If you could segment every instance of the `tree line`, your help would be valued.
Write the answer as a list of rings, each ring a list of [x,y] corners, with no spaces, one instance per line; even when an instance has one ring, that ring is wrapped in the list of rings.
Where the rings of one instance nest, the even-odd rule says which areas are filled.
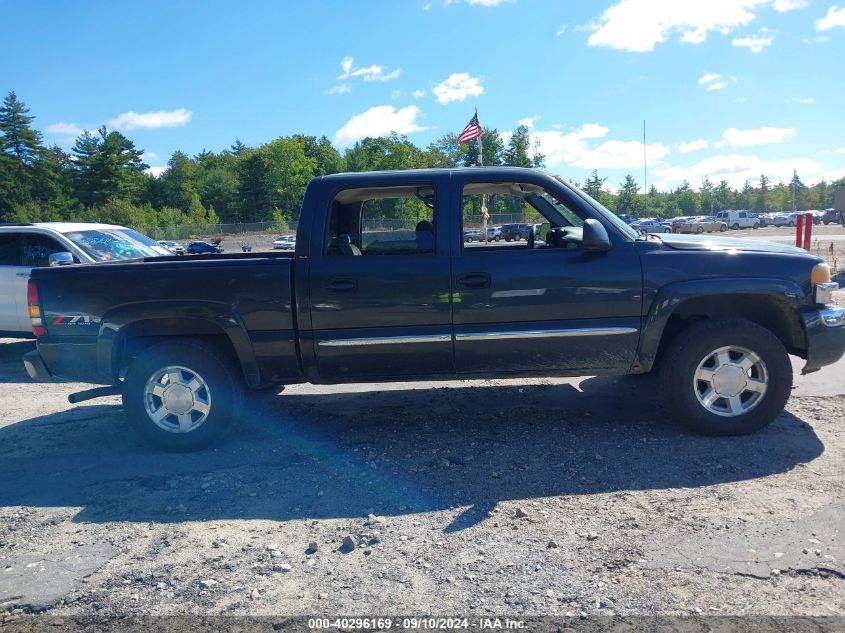
[[[162,175],[151,176],[141,150],[124,134],[104,126],[80,135],[69,152],[56,145],[44,146],[42,133],[33,126],[34,117],[13,91],[7,94],[0,109],[0,222],[63,221],[100,221],[139,227],[275,221],[280,224],[296,220],[307,183],[316,176],[340,172],[440,167],[470,166],[478,163],[477,144],[458,144],[456,133],[447,133],[422,149],[400,134],[360,140],[340,153],[327,138],[300,134],[281,137],[257,147],[250,147],[237,140],[223,152],[203,151],[193,156],[181,151],[173,152]],[[575,183],[616,213],[648,214],[663,217],[716,212],[729,207],[755,210],[789,210],[794,186],[798,210],[832,207],[833,184],[823,181],[806,187],[796,175],[792,182],[772,184],[764,175],[753,185],[747,181],[741,190],[732,189],[725,180],[715,184],[706,179],[696,189],[686,181],[671,191],[659,192],[653,185],[645,195],[630,174],[615,190],[595,170],[584,183]],[[546,160],[527,126],[518,126],[505,142],[496,128],[484,129],[482,164],[543,168]],[[514,211],[495,208],[491,212]]]

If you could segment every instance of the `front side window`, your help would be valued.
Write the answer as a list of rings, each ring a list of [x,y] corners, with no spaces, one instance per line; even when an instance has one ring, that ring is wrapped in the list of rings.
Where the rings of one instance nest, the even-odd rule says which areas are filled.
[[[49,266],[49,258],[53,253],[67,251],[58,241],[50,236],[31,233],[26,233],[22,235],[19,243],[20,251],[20,265],[26,267],[32,268]]]
[[[462,198],[462,216],[463,246],[465,254],[473,254],[485,252],[512,252],[519,250],[579,247],[582,239],[584,218],[540,186],[528,183],[510,182],[491,183],[469,183],[464,186]]]
[[[434,188],[430,186],[408,185],[401,186],[348,189],[337,194],[332,202],[324,249],[325,254],[336,256],[433,255],[435,246],[435,226],[436,216]]]

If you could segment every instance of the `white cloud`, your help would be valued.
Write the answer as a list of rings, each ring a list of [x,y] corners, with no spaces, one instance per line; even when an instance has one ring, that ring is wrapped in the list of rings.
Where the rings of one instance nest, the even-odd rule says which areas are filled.
[[[822,31],[831,29],[835,27],[845,27],[845,7],[840,8],[836,5],[832,5],[829,9],[825,17],[816,21],[815,24],[817,30]]]
[[[145,170],[145,173],[157,178],[161,176],[167,169],[167,166],[151,166]]]
[[[720,81],[718,82],[712,83],[708,85],[706,90],[709,92],[719,90],[724,88],[728,85],[728,81]]]
[[[533,132],[531,137],[539,141],[539,151],[546,156],[546,163],[552,168],[562,164],[589,169],[624,169],[642,166],[643,157],[643,144],[639,141],[630,141],[608,140],[596,145],[591,145],[590,140],[604,138],[610,129],[595,123],[586,124],[568,133],[555,129]],[[656,163],[669,154],[669,148],[661,144],[646,145],[650,163]]]
[[[485,91],[479,78],[473,77],[468,73],[453,73],[444,81],[434,86],[433,91],[438,102],[442,104],[446,104],[455,101],[463,102],[468,97],[476,97],[481,95]]]
[[[698,83],[702,85],[720,79],[721,75],[718,73],[705,73],[698,79]]]
[[[565,23],[557,27],[556,32],[555,30],[555,35],[559,37],[561,35],[565,32],[569,24]]]
[[[834,150],[834,153],[841,154],[845,154],[845,146]]]
[[[767,29],[761,29],[756,35],[741,37],[737,37],[732,40],[732,45],[736,47],[745,47],[754,53],[759,53],[772,44],[774,40],[774,35]]]
[[[732,147],[746,147],[760,145],[780,143],[796,135],[796,128],[786,128],[762,127],[757,129],[752,129],[742,130],[735,128],[729,128],[724,131],[722,137],[723,141]]]
[[[476,6],[493,7],[513,1],[514,0],[462,0],[472,6]],[[456,3],[460,0],[444,0],[443,2],[444,6],[448,6]]]
[[[167,128],[180,127],[185,125],[190,122],[193,112],[184,108],[180,108],[172,111],[163,110],[140,113],[129,111],[121,114],[107,122],[111,127],[125,130]]]
[[[693,44],[703,44],[710,32],[716,31],[725,35],[737,28],[746,26],[755,19],[757,9],[771,5],[775,10],[783,12],[804,6],[804,0],[710,0],[706,2],[698,0],[620,0],[604,11],[597,21],[585,26],[587,30],[593,31],[588,40],[589,46],[602,46],[633,52],[648,52],[674,34],[678,34],[682,42]]]
[[[401,69],[396,69],[387,73],[385,67],[378,65],[373,65],[366,67],[354,67],[354,59],[348,55],[341,62],[343,73],[336,78],[339,80],[345,80],[360,77],[365,81],[388,81],[399,77],[401,73]]]
[[[411,93],[411,96],[415,98],[416,99],[422,98],[426,94],[424,90],[420,89],[417,89]]]
[[[147,151],[142,154],[141,158],[143,162],[148,162],[156,160],[159,156],[155,153],[150,151]]]
[[[787,98],[787,102],[797,103],[807,105],[811,105],[815,103],[815,99],[810,97],[793,97],[788,99]]]
[[[530,128],[528,129],[533,129],[537,120],[540,119],[538,115],[531,116],[525,117],[517,121],[517,126],[524,126]]]
[[[351,87],[345,84],[341,84],[330,87],[332,88],[324,90],[324,94],[345,94],[351,92]]]
[[[708,148],[708,142],[703,139],[698,139],[693,141],[683,142],[678,146],[678,151],[683,154],[689,153],[695,151],[697,151]]]
[[[417,123],[417,119],[421,116],[422,112],[419,107],[411,105],[397,110],[392,106],[374,106],[362,113],[351,117],[344,126],[335,133],[334,143],[339,146],[347,146],[358,140],[368,137],[384,136],[392,132],[407,134],[427,129]]]
[[[46,132],[59,136],[69,138],[75,138],[83,134],[84,130],[75,124],[73,123],[60,122],[46,126]]]
[[[791,10],[804,8],[809,5],[809,0],[774,0],[772,7],[778,12],[786,12]]]
[[[707,176],[713,183],[725,179],[732,187],[741,188],[747,179],[753,183],[759,180],[761,174],[765,174],[774,182],[789,182],[795,168],[805,181],[811,181],[820,174],[821,166],[815,161],[804,158],[781,160],[764,160],[755,155],[730,154],[711,156],[689,167],[672,166],[653,169],[658,180],[655,184],[657,188],[665,190],[678,185],[684,180],[691,182],[699,182]]]

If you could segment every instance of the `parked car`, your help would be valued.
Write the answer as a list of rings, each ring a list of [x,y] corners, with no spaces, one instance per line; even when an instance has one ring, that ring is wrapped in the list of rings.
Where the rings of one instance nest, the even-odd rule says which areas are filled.
[[[771,219],[771,225],[777,227],[795,227],[797,223],[797,214],[793,213],[779,213],[773,215]]]
[[[693,233],[697,234],[715,232],[725,232],[728,228],[725,222],[717,219],[713,216],[704,216],[706,217],[696,218],[681,225],[679,231],[681,233]]]
[[[624,222],[629,225],[635,221],[639,220],[638,216],[631,214],[619,214],[618,217]]]
[[[464,242],[483,241],[484,234],[482,229],[464,229],[463,234]]]
[[[157,242],[158,244],[174,254],[181,255],[185,254],[185,248],[180,244],[174,241],[163,241],[161,240]]]
[[[69,223],[54,222],[27,224],[0,224],[0,335],[20,337],[33,335],[27,307],[27,283],[33,268],[73,264],[84,264],[169,255],[173,254],[148,237],[131,229],[121,226],[93,223]]]
[[[673,233],[678,233],[681,225],[682,224],[692,219],[695,216],[681,216],[669,219],[668,223]]]
[[[759,218],[754,214],[745,210],[726,210],[714,215],[715,219],[723,222],[731,229],[736,230],[746,228],[750,228],[757,229],[761,226]]]
[[[845,212],[839,211],[833,208],[829,208],[824,210],[821,220],[822,220],[823,224],[827,225],[831,223],[841,223],[845,224]]]
[[[825,212],[821,210],[811,210],[807,212],[812,214],[813,224],[818,225],[822,224],[822,218]]]
[[[631,223],[630,226],[636,230],[646,233],[672,233],[672,228],[660,221],[653,219],[643,219]]]
[[[501,227],[501,238],[507,242],[528,239],[531,228],[531,224],[525,223],[515,223],[513,224],[503,224]]]
[[[274,239],[273,246],[274,249],[289,250],[295,250],[296,239],[294,235],[280,235]]]
[[[666,417],[702,434],[735,435],[758,431],[780,415],[790,394],[794,372],[788,354],[806,358],[805,374],[836,362],[845,352],[845,307],[833,305],[829,268],[820,257],[790,245],[738,239],[702,240],[692,236],[665,234],[655,241],[638,234],[590,197],[562,179],[534,169],[479,167],[327,175],[314,179],[306,189],[300,213],[296,253],[269,253],[260,258],[236,254],[80,267],[71,266],[35,269],[28,292],[29,314],[37,330],[37,349],[23,356],[26,370],[34,380],[66,379],[104,385],[104,389],[71,394],[75,401],[120,394],[128,424],[146,440],[169,451],[195,450],[221,438],[234,422],[256,410],[243,404],[244,390],[311,381],[322,384],[442,378],[644,374],[658,368]],[[438,200],[455,200],[468,189],[478,194],[532,190],[525,200],[543,219],[544,240],[498,249],[449,249],[461,225],[461,205],[435,205]],[[372,200],[430,200],[431,228],[441,237],[434,256],[419,255],[419,237],[361,231]],[[67,327],[67,317],[79,320],[79,326]]]
[[[187,246],[186,251],[189,254],[218,253],[223,253],[225,249],[217,244],[213,244],[205,241],[194,241]]]
[[[775,214],[771,213],[761,213],[756,215],[758,219],[761,227],[766,227],[772,225],[772,220]]]
[[[501,237],[501,226],[490,226],[487,230],[488,241],[500,241]]]

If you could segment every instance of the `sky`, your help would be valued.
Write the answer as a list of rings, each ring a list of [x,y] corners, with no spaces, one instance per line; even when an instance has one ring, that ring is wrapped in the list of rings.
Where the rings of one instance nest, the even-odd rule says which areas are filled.
[[[481,123],[506,135],[520,124],[528,125],[550,170],[581,183],[594,168],[615,188],[627,172],[665,191],[686,179],[695,187],[706,177],[738,187],[765,174],[774,182],[790,180],[794,168],[805,183],[845,176],[845,0],[836,5],[827,0],[415,0],[183,2],[0,1],[6,51],[0,58],[0,92],[14,91],[29,107],[46,142],[69,149],[78,133],[105,124],[128,135],[144,152],[152,173],[162,172],[172,151],[221,151],[238,139],[255,146],[295,132],[328,137],[340,151],[364,137],[400,132],[422,148],[447,132],[459,133],[477,108]]]

